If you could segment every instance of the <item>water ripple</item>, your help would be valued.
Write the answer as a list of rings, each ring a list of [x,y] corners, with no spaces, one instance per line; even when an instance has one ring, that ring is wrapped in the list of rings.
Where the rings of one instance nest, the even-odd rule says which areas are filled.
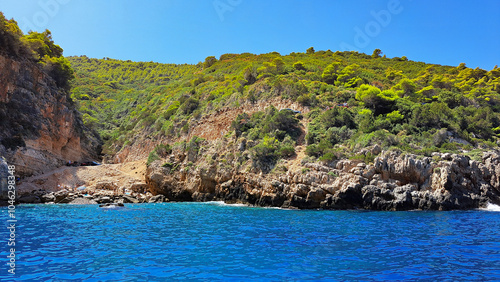
[[[227,281],[340,280],[386,280],[479,281],[500,280],[500,213],[483,211],[453,212],[371,212],[349,211],[299,211],[228,206],[217,203],[171,203],[165,204],[131,205],[122,209],[105,210],[94,206],[46,205],[28,205],[18,207],[17,272],[15,277],[0,273],[1,281],[65,280],[88,281],[119,280],[124,281],[150,280],[159,281],[183,279],[204,281],[223,280]],[[7,238],[8,230],[1,227],[0,238]],[[7,254],[4,247],[0,255],[5,258]],[[6,210],[2,208],[2,216],[6,216]]]

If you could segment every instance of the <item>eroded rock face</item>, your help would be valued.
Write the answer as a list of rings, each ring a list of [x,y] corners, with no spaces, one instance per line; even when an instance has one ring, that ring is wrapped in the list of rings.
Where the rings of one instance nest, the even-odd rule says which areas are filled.
[[[43,173],[62,165],[69,160],[78,161],[96,159],[99,152],[100,142],[94,135],[84,134],[84,128],[81,118],[69,98],[65,90],[57,87],[53,79],[43,72],[39,66],[29,61],[17,61],[11,58],[0,55],[0,126],[0,155],[5,157],[10,165],[15,165],[18,176],[25,176]]]
[[[373,165],[367,165],[358,161],[342,160],[330,167],[318,164],[305,164],[307,171],[288,171],[283,174],[258,174],[247,172],[243,173],[234,168],[214,163],[210,165],[202,164],[196,170],[172,172],[161,167],[161,161],[157,161],[150,165],[146,177],[149,189],[155,195],[164,195],[168,200],[177,201],[193,200],[198,201],[222,200],[228,203],[242,203],[259,206],[271,206],[287,208],[312,209],[320,208],[329,209],[411,210],[416,209],[431,210],[471,209],[485,206],[488,202],[500,204],[499,178],[500,174],[500,157],[497,152],[486,153],[481,163],[470,160],[468,157],[457,155],[442,156],[440,161],[428,158],[394,152],[383,152],[375,160]]]

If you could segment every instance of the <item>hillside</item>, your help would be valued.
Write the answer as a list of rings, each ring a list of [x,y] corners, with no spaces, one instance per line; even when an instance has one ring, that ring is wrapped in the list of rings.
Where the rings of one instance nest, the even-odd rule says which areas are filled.
[[[127,162],[147,159],[146,182],[149,191],[161,201],[197,201],[220,200],[231,203],[299,208],[402,210],[415,209],[469,209],[500,202],[500,159],[498,152],[500,125],[500,70],[469,69],[463,63],[456,67],[435,65],[411,61],[406,58],[385,58],[378,49],[371,56],[355,52],[315,51],[312,47],[304,53],[280,54],[225,54],[219,58],[209,57],[196,65],[171,65],[78,57],[68,58],[75,70],[72,94],[84,116],[86,125],[99,131],[105,142],[106,162]]]
[[[314,51],[312,47],[305,53],[294,53],[283,56],[277,53],[261,54],[226,54],[217,59],[211,56],[196,65],[171,65],[79,57],[68,58],[75,70],[76,78],[73,83],[72,98],[77,101],[86,125],[99,131],[105,142],[105,153],[115,157],[126,150],[147,144],[149,149],[154,145],[188,141],[194,136],[213,139],[210,134],[203,134],[200,127],[209,127],[216,123],[221,125],[208,131],[219,131],[217,137],[229,132],[261,144],[264,138],[272,139],[276,150],[288,152],[274,154],[274,159],[293,154],[293,147],[297,145],[299,118],[302,129],[306,133],[307,156],[326,162],[355,154],[365,147],[378,144],[385,150],[395,146],[405,151],[429,156],[433,152],[458,152],[496,148],[500,131],[500,69],[486,70],[468,68],[463,64],[456,67],[436,65],[410,61],[407,57],[389,59],[381,56],[381,50],[375,50],[371,56],[355,52]],[[302,111],[301,115],[277,112],[264,104],[273,105],[278,111],[286,105]]]
[[[14,20],[7,21],[1,17],[0,66],[7,79],[1,80],[2,150],[8,161],[28,170],[22,175],[37,174],[62,165],[65,161],[97,157],[101,138],[104,143],[102,152],[106,165],[90,168],[61,168],[34,178],[24,179],[20,186],[23,192],[37,191],[21,199],[28,202],[51,202],[60,192],[68,197],[64,202],[84,202],[85,192],[71,193],[53,185],[58,182],[71,187],[86,185],[97,197],[137,190],[130,201],[198,201],[221,200],[232,203],[297,208],[400,210],[419,209],[469,209],[500,202],[500,155],[498,151],[500,128],[500,70],[469,69],[463,63],[456,67],[413,62],[407,58],[386,58],[378,48],[370,55],[354,52],[315,51],[311,46],[305,53],[225,54],[219,58],[209,57],[196,65],[165,64],[62,56],[62,48],[53,42],[50,32],[22,34]]]

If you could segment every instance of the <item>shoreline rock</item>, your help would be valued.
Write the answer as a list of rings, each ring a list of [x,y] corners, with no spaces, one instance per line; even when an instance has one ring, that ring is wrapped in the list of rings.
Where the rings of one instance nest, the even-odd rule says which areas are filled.
[[[21,195],[18,199],[18,203],[58,203],[81,204],[143,203],[224,201],[229,204],[246,204],[252,206],[297,209],[352,210],[359,209],[389,211],[422,210],[465,210],[483,208],[489,203],[500,205],[500,155],[496,152],[485,153],[480,163],[465,156],[453,154],[443,154],[439,159],[392,152],[382,152],[371,165],[353,160],[341,160],[329,166],[313,163],[303,164],[307,171],[288,171],[282,174],[268,174],[244,173],[211,164],[202,164],[196,169],[188,172],[181,170],[173,172],[163,166],[161,161],[155,161],[147,168],[146,177],[147,190],[142,185],[139,190],[146,193],[133,192],[129,195],[124,193],[125,189],[113,186],[113,191],[103,184],[100,190],[95,190],[92,196],[85,191],[74,191],[63,190],[56,192],[35,191],[29,194]]]
[[[213,165],[209,167],[203,166],[181,177],[180,173],[172,172],[162,167],[161,161],[155,161],[147,168],[146,181],[153,195],[163,195],[168,201],[223,201],[227,203],[241,203],[256,206],[307,209],[358,209],[391,211],[412,210],[463,210],[485,207],[488,203],[500,204],[500,155],[496,152],[485,153],[481,163],[464,156],[453,154],[443,154],[440,160],[392,151],[381,153],[374,161],[373,165],[351,160],[341,160],[330,166],[326,166],[314,163],[303,165],[309,170],[305,173],[287,171],[283,175],[243,173],[225,170]]]

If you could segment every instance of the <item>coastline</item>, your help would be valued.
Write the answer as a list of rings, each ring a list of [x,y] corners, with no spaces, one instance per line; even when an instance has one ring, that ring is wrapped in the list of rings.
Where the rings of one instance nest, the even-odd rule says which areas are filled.
[[[313,163],[305,163],[305,167],[310,168],[307,173],[264,174],[244,173],[235,170],[227,171],[215,166],[207,167],[206,163],[200,162],[198,170],[187,171],[182,169],[174,172],[168,170],[162,165],[162,161],[155,161],[147,167],[144,177],[145,183],[138,179],[123,181],[118,185],[113,177],[108,178],[107,182],[92,178],[94,182],[82,191],[71,191],[64,189],[56,191],[49,191],[37,189],[22,192],[17,199],[17,203],[113,204],[179,202],[200,202],[259,207],[291,209],[407,211],[412,210],[454,210],[495,209],[500,203],[500,194],[498,186],[500,155],[495,152],[485,153],[481,162],[459,155],[443,154],[438,162],[430,158],[422,157],[394,152],[381,152],[372,164],[350,160],[341,160],[329,166]],[[40,179],[35,177],[32,183],[40,183]],[[105,168],[94,167],[94,170],[101,171]],[[88,173],[89,168],[82,169]]]

